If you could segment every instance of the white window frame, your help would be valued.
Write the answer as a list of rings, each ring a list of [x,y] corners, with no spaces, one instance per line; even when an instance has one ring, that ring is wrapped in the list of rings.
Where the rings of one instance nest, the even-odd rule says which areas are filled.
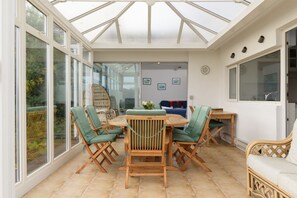
[[[238,65],[234,65],[232,66],[231,66],[227,68],[228,72],[227,74],[228,78],[227,77],[228,81],[227,86],[228,86],[227,88],[228,92],[227,93],[227,97],[228,101],[233,102],[237,102],[239,98],[239,73],[238,69],[239,71],[239,67]],[[234,69],[235,67],[236,71],[236,80],[235,84],[236,88],[235,99],[230,98],[230,70]]]

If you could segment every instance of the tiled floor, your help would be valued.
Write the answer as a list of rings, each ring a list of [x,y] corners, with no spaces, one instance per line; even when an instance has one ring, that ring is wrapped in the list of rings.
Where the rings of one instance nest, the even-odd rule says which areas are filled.
[[[25,195],[25,198],[49,198],[72,198],[79,197],[90,198],[94,197],[99,198],[190,198],[194,197],[205,198],[243,198],[248,197],[246,191],[246,177],[245,156],[244,152],[227,144],[213,145],[199,149],[199,155],[205,160],[207,165],[213,172],[205,172],[199,167],[192,163],[185,172],[175,171],[170,171],[167,176],[168,186],[165,190],[162,177],[134,177],[129,179],[129,189],[124,189],[125,172],[117,169],[122,165],[124,158],[123,139],[118,139],[114,146],[121,156],[116,157],[116,162],[111,165],[103,164],[109,173],[101,173],[94,164],[88,166],[79,174],[74,173],[77,168],[88,158],[87,153],[82,153],[70,161],[49,177]]]

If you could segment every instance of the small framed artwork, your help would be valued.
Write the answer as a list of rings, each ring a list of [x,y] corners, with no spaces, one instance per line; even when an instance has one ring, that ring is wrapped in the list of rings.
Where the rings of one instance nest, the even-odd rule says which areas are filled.
[[[151,78],[143,78],[143,85],[151,85]]]
[[[157,90],[166,90],[166,83],[157,83]]]
[[[172,85],[180,85],[181,83],[181,78],[177,77],[173,77],[175,78],[172,78]]]

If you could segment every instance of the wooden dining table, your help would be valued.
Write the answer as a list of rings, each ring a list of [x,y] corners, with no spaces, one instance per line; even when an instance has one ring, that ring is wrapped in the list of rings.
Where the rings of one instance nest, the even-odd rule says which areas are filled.
[[[172,131],[174,127],[182,127],[187,124],[188,124],[189,121],[185,118],[180,115],[176,114],[166,114],[167,119],[166,120],[167,129],[167,133],[169,136],[168,154],[167,157],[167,170],[178,170],[177,167],[173,166],[173,159],[172,150],[173,152],[172,145],[173,141],[172,136]],[[121,115],[109,120],[109,125],[121,127],[125,128],[127,125],[126,115]]]

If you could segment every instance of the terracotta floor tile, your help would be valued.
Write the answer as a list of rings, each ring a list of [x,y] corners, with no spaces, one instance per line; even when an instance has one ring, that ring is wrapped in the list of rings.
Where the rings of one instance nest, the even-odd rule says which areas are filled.
[[[85,198],[173,198],[243,198],[247,197],[246,188],[246,170],[245,153],[234,147],[222,142],[218,145],[210,144],[210,146],[204,146],[198,150],[198,155],[205,160],[205,163],[213,172],[206,172],[196,164],[192,162],[184,172],[178,171],[167,171],[167,188],[164,187],[163,181],[163,177],[129,177],[129,188],[125,190],[125,172],[118,169],[124,164],[125,156],[123,144],[123,140],[119,139],[113,144],[120,156],[115,156],[116,161],[109,165],[103,162],[103,166],[109,173],[101,173],[94,164],[90,164],[79,174],[74,173],[88,158],[87,153],[81,153],[68,162],[29,192],[23,197],[28,198],[48,198],[46,197],[55,198],[77,198]],[[175,161],[172,163],[177,166]]]

